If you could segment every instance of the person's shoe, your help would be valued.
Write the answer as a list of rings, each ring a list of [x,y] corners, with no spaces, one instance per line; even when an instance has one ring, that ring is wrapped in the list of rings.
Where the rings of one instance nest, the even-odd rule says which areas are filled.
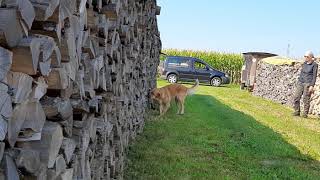
[[[305,113],[303,113],[302,117],[304,118],[308,118],[308,115]]]
[[[300,112],[296,111],[291,115],[296,116],[300,116]]]

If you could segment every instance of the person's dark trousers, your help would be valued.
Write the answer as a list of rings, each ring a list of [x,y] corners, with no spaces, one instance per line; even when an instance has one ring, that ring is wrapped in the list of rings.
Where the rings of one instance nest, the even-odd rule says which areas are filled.
[[[309,86],[308,84],[304,84],[300,82],[298,82],[296,86],[296,90],[294,96],[294,108],[295,112],[300,112],[300,100],[303,94],[304,113],[304,114],[308,114],[310,106],[310,98],[311,94],[309,92]]]

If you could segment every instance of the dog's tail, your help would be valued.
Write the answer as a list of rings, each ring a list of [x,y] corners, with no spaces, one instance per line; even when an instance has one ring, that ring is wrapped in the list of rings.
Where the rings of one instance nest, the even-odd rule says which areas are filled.
[[[188,88],[187,93],[189,95],[191,95],[195,93],[196,89],[199,85],[199,81],[200,80],[196,79],[196,83],[190,88]]]

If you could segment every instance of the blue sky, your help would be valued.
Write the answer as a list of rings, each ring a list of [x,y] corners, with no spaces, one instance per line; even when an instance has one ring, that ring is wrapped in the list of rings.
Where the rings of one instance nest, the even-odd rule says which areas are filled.
[[[320,1],[312,0],[277,0],[259,0],[167,0],[157,0],[158,4],[162,7],[161,14],[158,19],[163,48],[189,49],[218,51],[239,53],[249,51],[264,51],[276,53],[282,55],[286,55],[288,44],[290,44],[290,57],[298,57],[302,56],[306,50],[312,50],[316,55],[320,55]]]

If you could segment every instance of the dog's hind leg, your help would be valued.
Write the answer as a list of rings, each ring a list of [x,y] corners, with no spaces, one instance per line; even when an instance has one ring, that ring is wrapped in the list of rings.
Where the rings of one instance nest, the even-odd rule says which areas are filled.
[[[180,114],[183,115],[184,113],[184,99],[181,103],[181,110]]]
[[[184,105],[185,97],[181,97],[183,98],[179,98],[180,105],[181,107],[180,114],[183,115],[184,113]]]

